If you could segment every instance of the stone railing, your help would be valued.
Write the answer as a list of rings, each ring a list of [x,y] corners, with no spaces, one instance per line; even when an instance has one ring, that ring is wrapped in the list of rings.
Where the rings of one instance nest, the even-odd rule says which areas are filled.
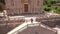
[[[24,23],[20,25],[11,31],[6,34],[15,34],[19,31],[20,31],[24,28],[25,30],[25,28],[27,24],[28,23]]]
[[[58,31],[46,25],[39,23],[34,23],[32,24],[28,24],[28,27],[39,26],[47,29],[52,31],[56,32]]]
[[[57,31],[47,26],[40,23],[23,23],[23,24],[17,27],[11,31],[6,34],[18,34],[16,33],[20,32],[28,27],[39,26],[47,29],[55,32]]]

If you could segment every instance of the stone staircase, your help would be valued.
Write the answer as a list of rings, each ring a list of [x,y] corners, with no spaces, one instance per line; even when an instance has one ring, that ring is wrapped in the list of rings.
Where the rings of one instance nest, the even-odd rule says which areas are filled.
[[[35,33],[36,34],[36,33],[41,34],[55,34],[56,32],[57,31],[45,25],[40,23],[41,22],[32,22],[34,23],[29,22],[25,23],[27,22],[24,23],[15,28],[6,34],[31,34]]]

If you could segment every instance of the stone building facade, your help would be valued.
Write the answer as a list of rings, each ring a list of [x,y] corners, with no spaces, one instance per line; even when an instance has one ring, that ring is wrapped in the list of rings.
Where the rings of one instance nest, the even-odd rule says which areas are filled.
[[[27,14],[41,14],[42,12],[43,0],[5,0],[6,5],[7,9],[6,7],[7,13],[7,15],[14,15]]]

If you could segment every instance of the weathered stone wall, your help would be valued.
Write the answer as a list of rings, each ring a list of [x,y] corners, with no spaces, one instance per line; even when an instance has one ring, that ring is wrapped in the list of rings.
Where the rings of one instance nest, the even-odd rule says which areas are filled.
[[[13,15],[26,13],[34,13],[32,14],[37,13],[39,14],[42,13],[43,1],[44,0],[5,0],[6,5],[7,9],[7,14],[9,15]],[[28,4],[28,12],[25,12],[24,9],[24,4]]]
[[[56,17],[53,16],[49,17],[44,17],[40,18],[42,17],[36,18],[36,21],[40,22],[51,27],[56,27],[56,25],[60,26],[60,16],[54,16]]]
[[[24,20],[0,20],[0,34],[5,34],[13,29],[24,22]]]

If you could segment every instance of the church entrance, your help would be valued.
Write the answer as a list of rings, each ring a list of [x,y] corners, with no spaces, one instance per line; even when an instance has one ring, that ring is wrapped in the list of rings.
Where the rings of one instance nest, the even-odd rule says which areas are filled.
[[[28,11],[28,4],[24,4],[24,12],[27,13]]]
[[[29,11],[30,9],[29,8],[29,4],[28,3],[24,3],[24,13],[22,14],[27,15],[30,13]]]

